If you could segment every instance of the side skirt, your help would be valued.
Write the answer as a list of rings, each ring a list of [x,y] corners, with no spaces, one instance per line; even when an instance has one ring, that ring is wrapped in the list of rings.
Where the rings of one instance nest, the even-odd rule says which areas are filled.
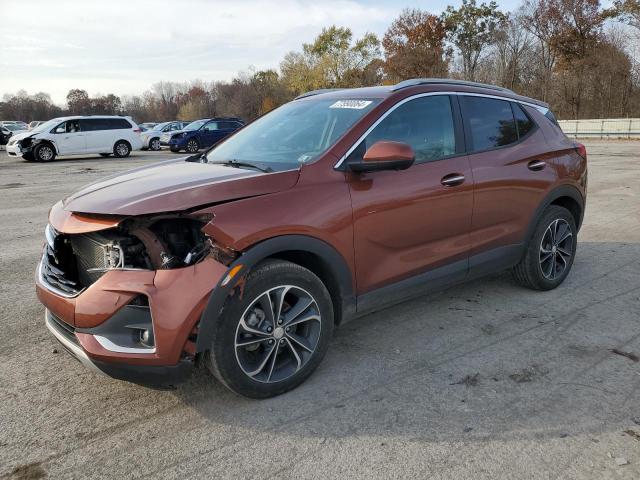
[[[458,261],[414,276],[363,294],[357,297],[357,310],[354,316],[356,318],[410,299],[430,293],[443,290],[451,286],[507,269],[515,265],[521,258],[524,252],[524,247],[521,243],[498,248],[472,256],[467,260]]]

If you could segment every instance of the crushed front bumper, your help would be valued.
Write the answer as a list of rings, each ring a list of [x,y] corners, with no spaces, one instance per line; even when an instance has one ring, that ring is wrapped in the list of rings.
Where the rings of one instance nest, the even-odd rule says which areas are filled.
[[[74,296],[67,295],[48,284],[39,267],[36,274],[36,290],[38,298],[46,307],[46,326],[67,351],[86,366],[116,378],[151,386],[158,386],[176,383],[187,375],[192,365],[195,352],[195,343],[190,339],[206,305],[212,290],[227,271],[227,267],[209,257],[201,262],[185,268],[153,271],[141,270],[116,270],[108,271],[94,283]],[[154,336],[154,348],[146,349],[121,347],[115,337],[109,338],[105,328],[130,307],[133,300],[141,296],[147,298]]]

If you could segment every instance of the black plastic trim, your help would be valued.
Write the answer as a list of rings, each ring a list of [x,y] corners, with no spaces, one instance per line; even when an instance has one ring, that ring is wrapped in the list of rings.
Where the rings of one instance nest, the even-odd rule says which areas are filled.
[[[266,240],[257,244],[249,249],[229,265],[229,270],[238,265],[242,265],[242,269],[236,274],[243,276],[254,266],[264,259],[277,254],[289,251],[299,251],[311,253],[320,257],[332,270],[338,282],[342,304],[341,309],[343,322],[352,317],[355,312],[355,299],[351,273],[344,258],[331,246],[323,241],[312,237],[301,235],[285,235]],[[223,286],[225,275],[220,280],[212,292],[207,305],[201,317],[196,347],[196,352],[203,352],[209,349],[213,338],[214,323],[220,315],[226,299],[236,283],[234,280]]]
[[[192,371],[194,366],[194,362],[190,360],[183,360],[175,365],[163,366],[137,365],[118,363],[108,363],[91,359],[91,360],[100,371],[113,378],[126,381],[147,387],[154,388],[165,388],[170,387],[187,380]]]

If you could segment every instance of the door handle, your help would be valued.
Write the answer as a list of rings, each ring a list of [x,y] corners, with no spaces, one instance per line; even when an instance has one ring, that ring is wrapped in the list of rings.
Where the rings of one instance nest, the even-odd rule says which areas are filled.
[[[527,166],[530,170],[535,171],[539,171],[545,168],[546,166],[546,162],[541,160],[534,160],[529,162]]]
[[[465,180],[465,176],[461,174],[456,173],[452,173],[445,176],[441,179],[441,184],[447,187],[457,186],[458,185],[462,184]]]

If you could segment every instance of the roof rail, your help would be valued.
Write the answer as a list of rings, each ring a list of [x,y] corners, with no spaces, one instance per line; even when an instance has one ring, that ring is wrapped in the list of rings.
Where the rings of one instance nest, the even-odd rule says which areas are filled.
[[[296,100],[312,96],[321,94],[326,93],[343,90],[342,88],[328,88],[324,89],[319,89],[306,92],[294,98],[296,99],[293,100]]]
[[[514,92],[506,88],[494,85],[475,82],[462,80],[437,78],[417,78],[415,79],[411,79],[400,82],[392,87],[391,91],[396,91],[401,89],[419,85],[432,84],[443,84],[465,86],[485,88],[513,94]]]

